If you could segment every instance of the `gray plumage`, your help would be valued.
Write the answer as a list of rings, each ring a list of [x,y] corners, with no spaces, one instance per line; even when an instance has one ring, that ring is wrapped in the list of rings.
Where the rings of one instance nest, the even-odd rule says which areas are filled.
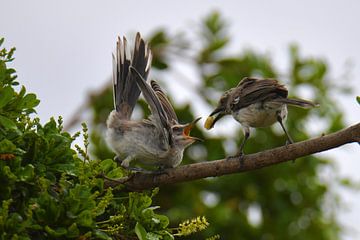
[[[234,88],[232,88],[223,94],[220,99],[218,105],[208,118],[210,123],[207,123],[206,128],[211,129],[219,119],[225,115],[231,114],[243,127],[245,137],[240,147],[239,155],[241,155],[246,141],[250,134],[250,128],[268,127],[278,121],[287,136],[289,144],[293,142],[282,122],[287,118],[287,105],[297,106],[304,108],[316,107],[317,105],[309,101],[301,99],[292,99],[288,98],[288,91],[284,85],[279,84],[277,80],[273,79],[262,79],[246,77]]]
[[[176,167],[181,163],[184,149],[195,141],[196,138],[189,136],[190,130],[199,119],[187,124],[179,124],[177,117],[172,107],[165,94],[157,83],[153,79],[150,86],[146,81],[150,70],[152,56],[151,51],[138,32],[136,37],[134,50],[131,59],[127,53],[127,43],[126,39],[118,39],[116,52],[113,56],[113,60],[114,74],[113,73],[115,110],[110,113],[107,122],[107,142],[117,155],[120,160],[123,167],[129,168],[131,162],[135,161],[144,165],[159,167],[163,168]],[[149,106],[152,115],[147,119],[136,121],[131,119],[132,112],[141,92]]]

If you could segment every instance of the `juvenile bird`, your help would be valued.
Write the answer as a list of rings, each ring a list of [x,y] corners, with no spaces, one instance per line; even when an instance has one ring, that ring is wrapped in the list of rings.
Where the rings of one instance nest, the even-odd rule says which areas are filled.
[[[129,164],[133,161],[145,165],[162,168],[170,168],[178,166],[182,161],[184,149],[193,143],[197,138],[190,136],[190,132],[199,118],[188,124],[179,124],[178,119],[171,105],[166,96],[158,84],[153,79],[150,86],[146,81],[148,75],[150,70],[152,57],[151,50],[138,33],[136,36],[135,45],[131,59],[129,57],[127,51],[127,43],[126,39],[118,39],[116,52],[113,56],[113,69],[114,99],[115,109],[110,114],[107,121],[107,141],[117,156],[124,168],[133,169]],[[141,91],[151,110],[151,116],[147,119],[136,121],[130,119],[135,105],[139,97]]]
[[[240,156],[243,155],[243,148],[250,135],[250,127],[257,128],[270,126],[276,122],[279,122],[287,137],[288,143],[294,143],[283,124],[283,122],[287,116],[287,105],[299,106],[303,108],[308,108],[318,106],[310,101],[299,99],[292,99],[288,98],[288,91],[284,85],[279,84],[277,80],[273,79],[261,79],[248,77],[244,77],[235,88],[231,88],[222,95],[217,106],[207,119],[204,127],[207,129],[211,129],[219,119],[226,115],[231,114],[235,120],[239,122],[242,125],[244,133],[244,138],[240,146],[240,148],[236,156]]]

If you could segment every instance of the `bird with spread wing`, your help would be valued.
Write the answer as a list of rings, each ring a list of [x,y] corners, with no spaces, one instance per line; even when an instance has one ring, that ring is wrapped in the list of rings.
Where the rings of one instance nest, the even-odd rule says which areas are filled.
[[[118,39],[117,44],[116,52],[113,56],[113,69],[114,101],[115,109],[110,114],[107,121],[107,142],[116,154],[121,163],[124,168],[135,169],[130,167],[130,163],[135,162],[140,164],[162,168],[172,168],[178,166],[182,161],[184,149],[196,141],[197,138],[190,136],[190,132],[199,118],[188,124],[180,124],[172,106],[167,97],[156,81],[151,80],[150,85],[146,82],[151,66],[152,55],[149,47],[141,37],[139,33],[137,33],[132,57],[130,58],[127,47],[127,42],[126,38]],[[148,119],[136,120],[132,120],[131,116],[141,91],[152,113]]]

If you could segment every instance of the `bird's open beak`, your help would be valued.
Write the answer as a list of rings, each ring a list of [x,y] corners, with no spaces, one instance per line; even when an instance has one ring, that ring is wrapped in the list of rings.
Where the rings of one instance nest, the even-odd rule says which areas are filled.
[[[211,129],[219,119],[223,117],[225,115],[224,110],[225,112],[225,108],[221,106],[218,106],[209,116],[206,120],[204,126],[207,130]],[[217,116],[214,116],[215,115]]]
[[[199,141],[204,141],[201,139],[196,137],[190,136],[190,133],[193,128],[197,122],[202,118],[200,117],[196,119],[190,123],[185,126],[183,130],[183,135],[187,138]]]

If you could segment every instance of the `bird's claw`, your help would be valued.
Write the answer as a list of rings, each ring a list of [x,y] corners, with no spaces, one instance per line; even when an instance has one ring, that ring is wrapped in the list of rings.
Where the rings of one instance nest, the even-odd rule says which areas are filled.
[[[154,171],[147,170],[142,168],[134,167],[124,167],[125,169],[133,172],[147,174],[154,174]]]
[[[121,166],[125,169],[129,171],[140,173],[149,174],[159,175],[164,174],[168,174],[167,169],[162,166],[161,166],[156,170],[148,170],[141,168],[135,167],[123,166]]]
[[[238,161],[242,161],[243,160],[245,155],[244,152],[241,151],[236,154],[232,156],[227,157],[226,160],[230,160],[232,158],[236,158],[240,160]]]
[[[151,173],[156,175],[167,174],[168,176],[167,168],[166,168],[163,166],[158,166],[160,167],[156,170],[151,172]]]
[[[290,145],[294,143],[291,139],[287,139],[289,140],[286,140],[285,146],[286,146]],[[296,159],[294,159],[293,161],[292,159],[292,164],[293,162],[294,164]]]
[[[227,160],[234,159],[234,158],[238,160],[239,160],[240,164],[240,167],[241,169],[244,163],[244,159],[245,155],[243,152],[244,151],[239,151],[236,155],[230,156],[225,159]]]

